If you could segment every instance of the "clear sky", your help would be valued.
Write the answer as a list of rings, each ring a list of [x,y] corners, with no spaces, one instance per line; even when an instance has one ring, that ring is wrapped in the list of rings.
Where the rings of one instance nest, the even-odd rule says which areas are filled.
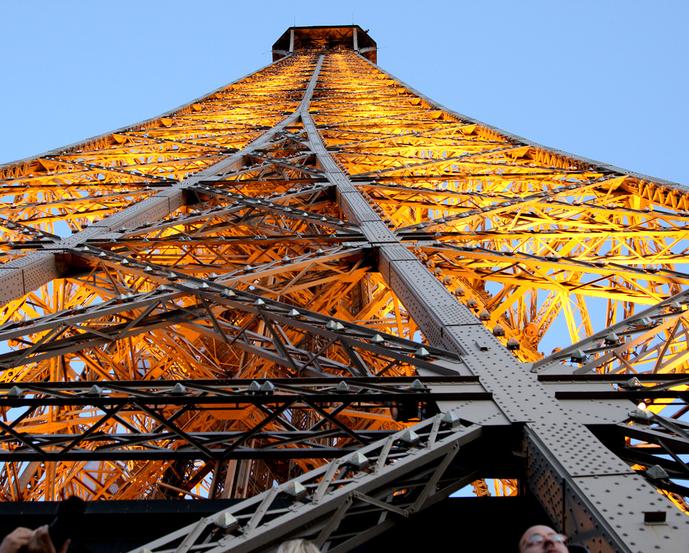
[[[636,171],[689,185],[688,139],[689,115],[689,0],[605,0],[433,1],[262,1],[176,0],[58,1],[0,0],[0,69],[0,162],[15,160],[148,118],[206,93],[270,62],[270,45],[289,25],[360,24],[379,44],[379,65],[447,107],[537,142]]]

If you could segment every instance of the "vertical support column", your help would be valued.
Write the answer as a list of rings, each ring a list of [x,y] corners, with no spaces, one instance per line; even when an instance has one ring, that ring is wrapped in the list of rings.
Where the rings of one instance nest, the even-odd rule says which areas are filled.
[[[289,49],[289,53],[293,53],[294,49],[295,35],[293,27],[290,31]]]
[[[604,447],[586,427],[570,418],[552,394],[514,358],[470,311],[456,299],[400,241],[368,203],[327,150],[306,105],[299,111],[311,146],[330,182],[336,187],[341,208],[350,219],[357,223],[370,243],[378,248],[380,273],[411,314],[430,342],[460,354],[473,375],[478,376],[485,389],[491,392],[499,409],[512,423],[524,423],[528,458],[528,485],[554,520],[560,522],[562,529],[585,540],[592,553],[670,551],[683,552],[689,542],[689,521],[614,454]],[[666,523],[655,526],[646,525],[644,512],[663,513]]]
[[[218,175],[240,166],[245,156],[267,144],[279,132],[299,118],[299,110],[302,105],[307,105],[315,87],[319,66],[315,70],[310,82],[305,91],[299,108],[253,141],[240,151],[232,154],[215,164],[136,204],[94,223],[86,229],[55,242],[44,246],[44,251],[39,251],[0,266],[0,305],[14,300],[65,274],[58,265],[55,254],[80,245],[87,241],[128,226],[132,226],[162,219],[185,203],[184,191],[204,180],[211,180]]]
[[[359,51],[358,40],[358,31],[357,27],[353,27],[353,49],[356,53],[357,52]]]

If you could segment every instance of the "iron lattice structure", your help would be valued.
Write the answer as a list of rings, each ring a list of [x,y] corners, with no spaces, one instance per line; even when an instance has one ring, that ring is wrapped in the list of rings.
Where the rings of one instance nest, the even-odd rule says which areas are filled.
[[[475,494],[533,494],[557,528],[585,542],[591,551],[683,551],[689,540],[686,495],[688,432],[686,417],[689,194],[685,188],[542,147],[441,107],[376,66],[375,42],[357,26],[290,28],[273,46],[273,64],[161,117],[2,168],[0,296],[2,300],[0,371],[0,492],[4,501],[55,500],[73,494],[90,501],[175,498],[246,498],[234,506],[146,546],[149,551],[248,551],[269,549],[284,537],[305,536],[329,551],[346,551],[472,483]],[[498,463],[490,457],[500,443],[509,444]]]

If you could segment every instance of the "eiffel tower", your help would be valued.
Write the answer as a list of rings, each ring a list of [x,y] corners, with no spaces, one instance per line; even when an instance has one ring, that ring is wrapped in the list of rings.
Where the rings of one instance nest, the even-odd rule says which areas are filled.
[[[0,489],[3,513],[48,517],[56,502],[73,494],[87,500],[85,531],[98,527],[101,551],[214,551],[271,551],[284,539],[307,537],[329,552],[386,548],[416,549],[440,532],[434,517],[450,528],[459,547],[514,550],[522,523],[546,522],[592,552],[684,552],[689,541],[688,312],[689,192],[681,186],[546,148],[442,107],[377,66],[376,42],[361,27],[290,27],[273,46],[273,64],[162,116],[3,167],[0,353]],[[159,513],[156,527],[141,513]],[[167,529],[163,520],[187,522]]]

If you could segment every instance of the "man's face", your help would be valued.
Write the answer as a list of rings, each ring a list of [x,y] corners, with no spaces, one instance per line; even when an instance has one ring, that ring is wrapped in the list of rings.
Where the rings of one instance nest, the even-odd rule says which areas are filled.
[[[520,553],[568,553],[568,549],[564,542],[558,539],[561,535],[556,532],[551,528],[547,526],[538,525],[527,529],[520,540],[519,545],[519,549]]]

